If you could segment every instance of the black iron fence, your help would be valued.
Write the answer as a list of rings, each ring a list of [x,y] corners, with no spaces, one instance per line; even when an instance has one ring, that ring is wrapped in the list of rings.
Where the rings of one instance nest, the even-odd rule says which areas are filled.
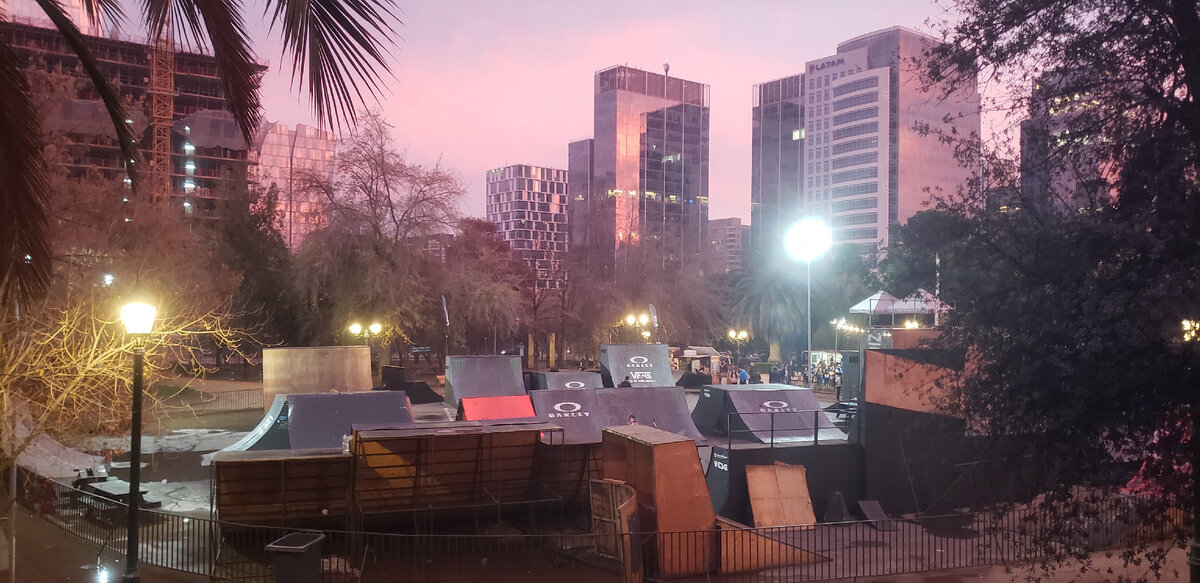
[[[650,581],[702,574],[709,580],[736,582],[816,581],[998,565],[1014,565],[1034,561],[1056,546],[1059,550],[1109,548],[1164,536],[1172,518],[1169,514],[1150,520],[1138,514],[1137,505],[1126,500],[1083,517],[1071,538],[1055,538],[1062,529],[1061,519],[1027,508],[1001,513],[988,512],[771,528],[742,528],[726,524],[712,531],[599,535],[575,531],[528,534],[534,528],[493,525],[482,534],[457,535],[327,531],[320,550],[322,582],[440,581],[486,579],[490,582],[569,580],[575,583],[624,581],[626,572],[642,572]],[[272,582],[272,557],[264,547],[296,529],[248,526],[145,509],[140,518],[139,557],[143,563],[209,577],[213,581]],[[19,471],[18,501],[26,508],[98,547],[124,553],[126,506],[108,497]],[[616,560],[596,552],[596,548],[623,549]]]

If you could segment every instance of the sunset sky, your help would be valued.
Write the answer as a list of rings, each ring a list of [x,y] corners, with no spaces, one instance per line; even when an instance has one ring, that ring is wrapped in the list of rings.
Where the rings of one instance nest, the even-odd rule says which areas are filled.
[[[749,217],[751,90],[753,84],[801,72],[804,62],[835,53],[837,42],[897,24],[925,32],[948,16],[941,6],[929,0],[809,2],[760,1],[744,2],[692,1],[668,2],[614,0],[602,2],[524,1],[489,2],[397,0],[404,10],[392,64],[395,78],[378,106],[394,126],[396,139],[412,161],[442,164],[457,171],[468,188],[464,213],[483,216],[485,170],[518,162],[566,169],[568,141],[592,135],[593,72],[620,63],[660,73],[665,60],[671,62],[670,75],[711,85],[710,218]],[[290,85],[290,67],[279,67],[279,44],[257,43],[260,60],[269,61],[272,70],[264,82],[266,118],[287,123],[313,123],[305,102]]]

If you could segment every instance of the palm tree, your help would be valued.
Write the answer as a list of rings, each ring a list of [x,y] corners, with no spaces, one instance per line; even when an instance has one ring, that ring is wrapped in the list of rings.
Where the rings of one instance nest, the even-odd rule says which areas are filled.
[[[733,290],[732,316],[736,323],[748,325],[753,335],[766,341],[770,348],[768,362],[781,362],[780,342],[784,335],[802,328],[807,309],[804,283],[794,276],[794,270],[788,270],[786,265],[760,261],[752,261],[755,267],[745,268],[736,275]]]
[[[356,105],[365,91],[377,97],[384,77],[390,75],[386,46],[392,44],[394,3],[390,0],[265,0],[273,31],[278,31],[292,60],[293,79],[305,85],[319,124],[335,128],[354,124]],[[43,141],[28,80],[12,47],[0,40],[0,143],[0,265],[0,306],[36,297],[48,288],[51,273],[49,233],[46,215],[47,166],[43,156]],[[229,108],[248,141],[262,119],[254,54],[250,46],[243,15],[244,6],[237,0],[142,0],[140,18],[155,39],[166,38],[173,22],[183,45],[211,48]],[[104,104],[115,129],[125,166],[135,192],[141,185],[136,141],[118,92],[102,72],[78,27],[71,21],[58,0],[35,0],[78,58]],[[95,26],[104,21],[120,25],[125,19],[120,0],[83,0],[88,20]]]

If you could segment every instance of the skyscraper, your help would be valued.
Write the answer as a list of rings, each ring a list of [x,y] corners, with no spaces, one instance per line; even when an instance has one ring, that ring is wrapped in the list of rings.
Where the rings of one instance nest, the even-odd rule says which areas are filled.
[[[568,249],[567,172],[557,169],[528,165],[511,165],[486,172],[486,218],[497,226],[498,233],[527,263],[536,273],[536,284],[539,289],[557,289],[566,284],[564,260]]]
[[[273,185],[278,189],[279,227],[288,249],[295,251],[306,236],[324,223],[326,215],[320,195],[305,187],[305,182],[311,179],[328,179],[332,172],[336,142],[335,134],[299,123],[294,129],[278,123],[267,123],[259,133],[257,147],[257,180],[265,189]]]
[[[578,212],[573,211],[572,240],[585,246],[602,274],[629,269],[636,258],[634,251],[643,250],[641,269],[664,273],[677,272],[685,263],[698,266],[705,247],[708,209],[709,117],[709,86],[669,76],[645,71],[625,66],[616,66],[596,72],[594,90],[594,138],[573,142],[569,150],[569,174],[574,177],[584,174],[583,165],[591,165],[591,179],[585,190],[582,181],[572,180],[572,202],[587,201]]]
[[[1115,198],[1119,169],[1113,150],[1124,146],[1104,135],[1105,118],[1109,113],[1094,90],[1099,87],[1111,88],[1120,83],[1111,73],[1088,70],[1055,71],[1045,72],[1034,81],[1030,98],[1030,118],[1021,122],[1021,165],[1020,188],[1022,204],[1035,204],[1070,212],[1088,212]]]
[[[921,127],[948,130],[943,120],[949,119],[957,133],[964,136],[980,131],[979,95],[973,84],[961,86],[946,96],[947,86],[926,87],[917,63],[936,39],[901,27],[894,27],[842,42],[834,55],[806,62],[805,73],[755,86],[752,198],[752,245],[757,249],[778,249],[781,232],[800,214],[825,218],[833,229],[835,243],[857,244],[866,252],[891,242],[894,228],[922,209],[931,191],[953,195],[974,171],[955,158],[954,146],[941,143],[936,133],[923,133]]]
[[[743,252],[749,229],[749,225],[743,225],[740,217],[714,219],[709,221],[708,230],[709,243],[706,272],[717,273],[727,273],[739,270],[743,263]]]

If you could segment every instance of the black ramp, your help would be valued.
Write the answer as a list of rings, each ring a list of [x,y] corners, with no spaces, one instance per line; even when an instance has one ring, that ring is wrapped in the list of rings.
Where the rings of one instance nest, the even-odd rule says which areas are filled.
[[[598,373],[581,371],[563,371],[559,372],[537,372],[537,388],[547,390],[576,389],[590,389],[603,388],[602,376]]]
[[[602,442],[602,429],[608,422],[600,416],[601,411],[597,407],[597,391],[585,389],[535,390],[530,395],[538,419],[553,423],[563,428],[563,439],[565,444],[593,444]]]
[[[838,429],[823,410],[811,390],[794,388],[773,390],[728,390],[724,392],[730,406],[728,411],[731,415],[728,422],[735,428],[747,430],[755,437],[765,443],[808,441],[815,439],[845,439],[845,434]]]
[[[714,382],[711,375],[692,372],[683,372],[674,385],[691,388],[700,387],[706,385],[710,385]]]
[[[342,448],[343,436],[351,434],[353,424],[413,424],[413,419],[406,394],[402,391],[376,391],[374,392],[302,394],[288,396],[290,415],[289,434],[291,449]]]
[[[241,439],[233,444],[219,451],[223,452],[232,451],[240,451],[283,450],[290,449],[289,428],[289,408],[287,400],[288,395],[278,394],[274,398],[271,406],[257,426]],[[201,465],[206,466],[211,464],[212,458],[217,452],[202,455]]]
[[[459,399],[466,397],[490,397],[522,395],[526,393],[524,384],[519,356],[449,356],[447,360],[446,381],[444,402],[457,408]]]
[[[700,443],[705,443],[705,439],[697,429],[691,417],[683,389],[676,387],[655,387],[653,388],[621,388],[601,389],[597,391],[598,407],[604,411],[602,416],[606,421],[606,426],[636,423],[650,426],[690,438]]]
[[[722,434],[725,430],[726,401],[725,390],[719,387],[705,386],[700,389],[699,397],[691,415],[695,425],[703,431],[710,431]]]
[[[633,387],[668,387],[676,385],[672,372],[668,346],[664,344],[631,344],[629,345],[601,345],[601,373],[610,377],[613,385],[618,386],[627,375]]]
[[[881,531],[893,531],[897,529],[895,521],[889,518],[883,510],[878,501],[874,500],[863,500],[859,502],[859,506],[870,525]]]

